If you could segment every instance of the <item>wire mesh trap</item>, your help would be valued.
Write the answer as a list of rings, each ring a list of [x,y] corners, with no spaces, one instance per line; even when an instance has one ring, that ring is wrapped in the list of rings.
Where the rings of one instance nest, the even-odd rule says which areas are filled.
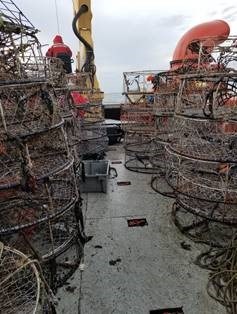
[[[175,192],[177,200],[182,207],[196,215],[198,215],[209,220],[230,224],[235,224],[237,220],[235,211],[237,199],[235,164],[209,162],[187,158],[174,153],[166,146],[167,154],[167,165],[169,168],[167,175],[168,182]]]
[[[156,130],[155,132],[156,140],[159,141],[166,143],[170,142],[173,136],[173,133],[176,133],[177,130],[175,129],[174,124],[174,119],[173,115],[165,115],[167,116],[161,115],[163,116],[156,115]]]
[[[154,174],[153,175],[151,181],[151,188],[156,192],[166,197],[175,198],[175,194],[173,189],[172,188],[167,182],[166,177],[166,172],[161,169],[160,169]]]
[[[0,27],[1,39],[1,46],[0,53],[1,51],[0,66],[0,84],[9,81],[38,79],[45,65],[41,50],[41,46],[36,36],[38,31],[15,4],[12,0],[1,0],[0,3],[1,23]],[[44,75],[45,78],[45,71],[43,71]]]
[[[155,164],[151,162],[151,158],[155,155],[157,155],[160,149],[159,144],[153,138],[153,140],[140,135],[134,134],[135,136],[131,133],[126,135],[124,148],[125,150],[125,166],[128,170],[135,171],[143,173],[152,173],[156,172]]]
[[[0,217],[1,223],[0,234],[10,234],[27,227],[33,226],[36,224],[61,214],[69,208],[73,207],[77,199],[77,192],[75,184],[75,179],[73,169],[69,166],[64,169],[60,172],[42,180],[37,181],[31,177],[25,182],[23,186],[19,186],[3,190],[0,191]]]
[[[166,164],[165,179],[169,188],[171,188],[176,199],[172,212],[173,221],[180,231],[194,241],[204,243],[216,248],[214,254],[201,255],[197,260],[197,265],[213,270],[208,285],[208,293],[217,301],[224,305],[229,313],[237,313],[236,300],[236,279],[235,267],[236,259],[235,246],[232,239],[236,232],[236,193],[237,189],[236,180],[236,154],[235,150],[236,132],[236,106],[237,102],[236,91],[236,63],[237,59],[236,38],[206,38],[201,41],[192,41],[187,48],[193,57],[188,60],[176,60],[170,64],[173,70],[178,68],[179,75],[177,77],[180,83],[176,99],[174,103],[174,116],[170,136],[166,138],[165,153]],[[157,102],[161,104],[161,114],[163,104],[169,108],[169,97],[159,93],[159,88],[157,94]],[[232,253],[228,253],[226,249],[233,249]]]
[[[58,110],[61,117],[63,117],[63,118],[72,116],[72,112],[73,106],[71,101],[70,92],[67,86],[64,86],[60,88],[55,88],[54,91],[58,106]]]
[[[77,118],[75,118],[73,114],[71,114],[66,117],[64,117],[64,129],[66,133],[67,137],[68,146],[70,154],[72,155],[74,159],[74,163],[77,164],[80,162],[80,157],[82,153],[81,153],[80,149],[80,145],[81,141],[80,142],[81,135],[81,131],[80,124]]]
[[[154,170],[150,161],[150,157],[156,153],[156,150],[154,142],[154,138],[156,130],[156,122],[153,105],[154,103],[154,86],[152,82],[152,79],[158,71],[157,72],[151,71],[144,71],[140,72],[123,72],[124,80],[124,94],[126,98],[126,102],[121,108],[121,114],[120,118],[123,131],[125,134],[125,142],[124,146],[125,150],[125,165],[129,170],[147,173],[153,173]]]
[[[175,153],[168,147],[166,147],[167,156],[169,171],[172,172],[173,170],[176,175],[171,177],[176,180],[170,181],[171,184],[176,191],[181,194],[202,200],[235,204],[237,199],[236,196],[236,163],[231,163],[211,162],[204,160],[194,159],[182,156]]]
[[[167,176],[166,171],[167,173],[167,168],[166,151],[165,147],[167,143],[159,140],[156,137],[157,151],[150,159],[150,162],[155,170],[156,170],[153,175],[152,177],[151,184],[152,189],[157,192],[165,196],[172,197],[174,197],[173,189],[168,183],[166,178]]]
[[[21,139],[17,137],[9,137],[7,136],[0,141],[0,189],[20,184],[23,181],[30,177],[34,178],[36,180],[42,179],[61,170],[73,161],[72,157],[69,154],[67,141],[65,132],[61,124],[43,133],[36,133],[35,135],[26,137]]]
[[[126,101],[131,104],[146,102],[146,101],[152,103],[153,101],[153,94],[154,86],[152,82],[152,78],[158,73],[161,71],[135,71],[133,72],[124,72],[123,75],[123,88],[124,94],[126,97]]]
[[[104,120],[104,114],[102,108],[101,102],[96,97],[97,94],[89,93],[80,93],[76,90],[71,90],[69,100],[72,107],[73,118],[71,122],[69,133],[71,135],[69,142],[69,144],[72,148],[77,156],[76,159],[94,159],[103,158],[108,145],[108,139],[107,135],[106,128],[101,125]]]
[[[180,81],[179,77],[179,73],[171,70],[170,71],[157,73],[152,79],[153,84],[154,88],[154,112],[159,116],[168,116],[173,115],[173,114],[175,110],[177,95],[179,88]]]
[[[174,113],[176,104],[177,94],[179,86],[179,77],[178,73],[170,71],[158,73],[153,79],[154,89],[154,106],[153,108],[155,116],[156,125],[155,138],[160,149],[155,155],[151,157],[150,161],[154,168],[157,170],[155,174],[153,174],[151,182],[151,186],[153,190],[165,196],[170,197],[175,197],[172,187],[169,186],[166,179],[166,161],[165,145],[170,142],[173,138],[173,133],[177,133],[174,127]]]
[[[52,290],[56,292],[58,288],[62,287],[78,268],[80,262],[83,255],[83,247],[78,238],[78,235],[75,236],[70,243],[70,245],[64,250],[59,255],[43,264],[44,271],[44,275]]]
[[[210,161],[225,162],[236,162],[236,152],[237,148],[236,143],[236,138],[237,122],[233,120],[230,121],[226,120],[221,120],[199,119],[175,117],[174,128],[177,132],[173,133],[172,145],[172,149],[178,154],[186,156],[191,158]]]
[[[88,103],[84,104],[79,105],[81,106],[75,106],[74,104],[74,112],[75,112],[77,117],[81,118],[81,121],[82,125],[89,126],[95,124],[99,125],[98,124],[104,121],[104,115],[101,104],[99,104],[89,103],[89,97],[88,99]]]
[[[81,125],[80,138],[77,149],[79,155],[83,159],[91,159],[92,156],[101,155],[102,158],[107,147],[108,145],[108,139],[106,129],[101,127],[101,124],[97,124],[87,125]]]
[[[180,88],[177,98],[176,113],[180,115],[192,117],[202,117],[215,119],[224,117],[226,119],[227,117],[236,118],[237,108],[237,77],[236,73],[222,73],[218,72],[216,73],[188,74],[181,79]]]
[[[67,135],[68,146],[71,154],[74,158],[75,163],[78,164],[80,161],[81,150],[80,146],[81,130],[80,111],[76,109],[72,101],[70,91],[67,86],[63,88],[58,88],[55,90],[60,116],[62,116],[64,121],[64,129]]]
[[[5,86],[0,86],[0,114],[1,112],[0,127],[1,133],[11,134],[13,136],[23,136],[46,130],[58,124],[61,120],[57,112],[57,104],[54,96],[47,85],[44,83],[29,83],[27,84],[16,84]]]
[[[154,94],[154,114],[159,117],[163,117],[162,116],[166,117],[173,116],[175,110],[177,98],[177,92],[164,92],[161,90],[160,92],[156,91]]]
[[[236,66],[236,48],[231,38],[220,47],[218,45],[224,41],[211,38],[207,39],[206,43],[215,43],[210,51],[216,54],[214,58],[210,59],[210,53],[199,45],[190,47],[199,51],[201,60],[198,65],[199,71],[195,73],[194,69],[179,77],[180,85],[175,111],[173,132],[169,143],[166,147],[167,155],[166,154],[168,169],[167,176],[168,182],[175,192],[178,203],[187,211],[204,219],[232,225],[236,223],[235,207],[236,203],[236,149],[235,145],[236,139],[236,74],[232,66]]]
[[[134,132],[146,135],[153,135],[155,131],[155,119],[153,109],[152,107],[147,105],[148,104],[135,104],[131,105],[123,105],[121,109],[121,117],[120,117],[122,128],[124,132]]]
[[[172,218],[173,222],[180,232],[195,242],[199,243],[203,243],[211,246],[212,247],[216,247],[221,248],[226,246],[231,239],[233,235],[236,230],[237,226],[231,226],[205,219],[193,214],[184,208],[179,204],[175,202],[172,208]]]
[[[39,309],[39,305],[41,290],[41,285],[40,276],[38,271],[35,265],[35,261],[31,260],[24,254],[16,250],[2,245],[4,244],[0,243],[0,262],[1,260],[0,275],[1,280],[0,283],[0,305],[2,313],[10,314],[21,313],[28,314],[36,313],[37,309]]]
[[[38,31],[12,0],[0,0],[1,25],[0,26],[1,42],[0,75],[0,85],[8,83],[32,82],[47,79],[53,86],[65,84],[65,77],[62,63],[59,59],[53,58],[44,58],[41,49],[41,45],[36,35]]]
[[[179,89],[179,83],[180,81],[178,73],[171,71],[166,72],[162,72],[157,74],[153,79],[153,84],[155,85],[154,98],[154,103],[153,108],[156,119],[156,133],[157,139],[168,143],[171,135],[175,131],[173,127],[173,116],[175,111],[177,98],[177,94]]]
[[[74,208],[67,210],[59,216],[54,217],[40,223],[34,225],[30,227],[28,227],[6,236],[0,236],[2,241],[5,243],[9,243],[11,246],[19,248],[23,253],[38,259],[41,261],[47,261],[58,256],[68,248],[76,235],[78,234],[78,223],[75,216]]]
[[[65,90],[66,85],[67,87],[67,78],[62,59],[50,57],[47,57],[43,59],[44,68],[38,70],[39,72],[38,71],[39,75],[42,71],[42,73],[39,77],[46,77],[47,81],[54,89],[55,95],[56,93],[56,89],[62,89],[66,92],[68,92],[68,89]]]
[[[82,253],[82,246],[80,242],[83,238],[80,225],[82,215],[75,210],[79,194],[76,184],[74,169],[74,160],[71,152],[75,153],[74,147],[79,144],[79,124],[74,123],[77,115],[87,123],[94,123],[100,121],[101,106],[96,106],[95,95],[90,95],[89,99],[97,109],[91,111],[83,107],[84,112],[78,112],[70,98],[69,77],[65,76],[62,62],[55,58],[43,58],[41,50],[41,46],[36,36],[37,31],[12,0],[0,0],[0,35],[1,39],[0,58],[0,219],[1,223],[0,232],[0,237],[4,242],[9,243],[40,262],[44,272],[53,288],[62,285],[78,267]],[[51,313],[50,305],[42,301],[39,294],[40,286],[40,280],[37,274],[35,280],[33,271],[35,267],[28,257],[9,259],[9,265],[2,264],[6,261],[5,248],[0,253],[2,263],[0,288],[3,292],[0,297],[1,312],[8,313],[39,313],[38,306],[40,301],[42,313]],[[13,274],[7,274],[8,266]]]

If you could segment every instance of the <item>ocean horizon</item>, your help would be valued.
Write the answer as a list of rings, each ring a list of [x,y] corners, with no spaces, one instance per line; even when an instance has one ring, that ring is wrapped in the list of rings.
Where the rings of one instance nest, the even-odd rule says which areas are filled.
[[[124,96],[122,95],[122,91],[121,93],[117,92],[113,93],[105,93],[104,96],[103,103],[104,105],[115,104],[120,104],[124,102]]]

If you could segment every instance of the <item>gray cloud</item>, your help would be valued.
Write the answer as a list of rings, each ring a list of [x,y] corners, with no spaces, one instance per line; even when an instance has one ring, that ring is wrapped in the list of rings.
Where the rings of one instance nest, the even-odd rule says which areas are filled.
[[[230,6],[225,8],[221,11],[224,13],[231,11],[233,11],[233,9],[236,9],[236,6]]]

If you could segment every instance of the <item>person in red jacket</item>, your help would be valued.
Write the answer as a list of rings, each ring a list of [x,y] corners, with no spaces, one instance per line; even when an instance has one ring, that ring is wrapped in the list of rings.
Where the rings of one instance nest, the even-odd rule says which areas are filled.
[[[58,35],[57,34],[53,40],[53,45],[50,47],[46,53],[46,57],[53,57],[58,58],[62,60],[64,64],[64,68],[67,74],[68,73],[72,73],[71,61],[72,53],[71,49],[66,45],[63,42],[62,36]]]

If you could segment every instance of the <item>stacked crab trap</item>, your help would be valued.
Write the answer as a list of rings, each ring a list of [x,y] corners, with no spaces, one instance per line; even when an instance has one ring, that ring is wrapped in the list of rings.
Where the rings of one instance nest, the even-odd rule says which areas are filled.
[[[145,71],[141,72],[124,72],[124,96],[126,97],[125,102],[121,109],[121,120],[124,133],[125,165],[128,170],[144,173],[152,173],[155,171],[154,164],[151,164],[150,159],[159,152],[159,145],[155,139],[156,127],[155,115],[153,110],[154,98],[154,87],[152,79],[156,74],[158,72],[152,71]]]
[[[157,173],[153,173],[151,185],[153,189],[160,193],[176,199],[172,211],[172,219],[179,230],[191,239],[208,245],[208,251],[199,255],[195,263],[202,267],[212,271],[207,287],[208,294],[217,301],[224,305],[228,313],[237,313],[236,300],[236,273],[237,179],[237,69],[236,63],[237,59],[236,37],[223,38],[219,37],[212,37],[190,43],[186,49],[198,58],[183,60],[177,60],[177,65],[168,72],[158,73],[154,78],[155,85],[154,94],[154,110],[156,118],[156,140],[161,149],[150,160]]]
[[[91,74],[89,73],[77,72],[79,73],[72,74],[68,76],[68,86],[69,94],[68,101],[72,110],[73,117],[74,131],[77,136],[71,137],[77,140],[72,144],[79,159],[83,160],[88,159],[102,159],[104,158],[108,143],[108,139],[106,129],[103,124],[104,120],[104,115],[102,107],[102,99],[103,93],[102,93],[94,88],[92,80],[90,78]]]
[[[64,75],[60,61],[46,60],[41,56],[40,45],[36,36],[37,31],[12,1],[0,1],[1,17],[0,31],[1,35],[0,80],[0,218],[1,222],[0,233],[1,241],[40,261],[45,275],[52,288],[55,289],[63,283],[79,264],[81,255],[81,245],[79,240],[81,211],[78,199],[79,195],[74,172],[74,157],[68,143],[68,138],[65,128],[65,121],[62,117],[57,95],[54,89],[56,82],[64,85]]]
[[[236,226],[237,187],[236,182],[236,159],[237,141],[236,137],[237,125],[236,121],[237,115],[237,93],[236,55],[235,38],[229,38],[221,46],[216,46],[214,51],[215,61],[207,66],[195,71],[187,71],[186,74],[180,75],[180,85],[178,94],[173,126],[174,130],[170,143],[166,147],[167,168],[166,179],[176,195],[176,206],[174,206],[173,215],[176,225],[191,236],[195,238],[200,237],[202,241],[221,246],[225,244],[228,238],[230,239]]]
[[[177,72],[171,71],[157,73],[153,80],[155,85],[154,96],[154,110],[156,125],[155,138],[156,144],[159,148],[155,154],[151,156],[150,161],[156,171],[153,174],[151,182],[151,187],[157,192],[170,197],[174,196],[172,188],[167,184],[166,177],[166,164],[165,147],[170,141],[172,137],[173,132],[176,132],[175,128],[173,128],[174,117],[174,113],[176,102],[179,85],[179,76]]]

